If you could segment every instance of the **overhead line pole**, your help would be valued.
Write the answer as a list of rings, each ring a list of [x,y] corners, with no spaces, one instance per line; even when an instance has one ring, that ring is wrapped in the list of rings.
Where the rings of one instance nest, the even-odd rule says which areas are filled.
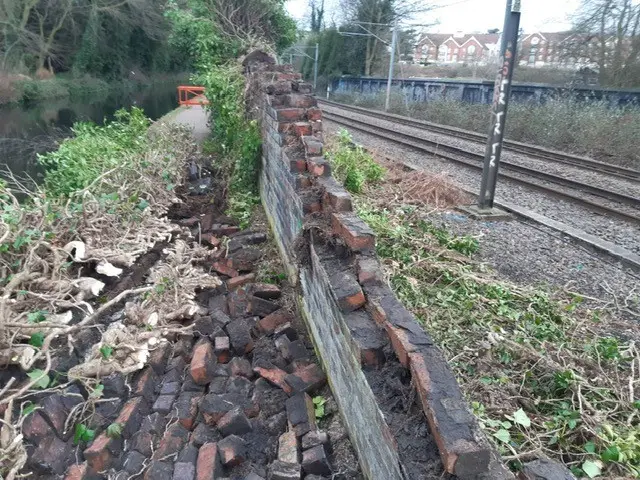
[[[489,131],[484,163],[480,193],[478,203],[478,209],[482,211],[493,209],[498,174],[504,138],[508,105],[510,99],[511,87],[517,56],[517,46],[521,13],[521,0],[507,0],[505,19],[501,49],[501,68],[498,74],[494,88],[494,97],[492,107],[492,118],[491,127]]]
[[[394,69],[395,58],[396,44],[397,46],[398,28],[397,23],[395,23],[393,27],[391,50],[389,70],[385,106],[385,111],[389,111],[390,107],[390,101]]]
[[[314,81],[313,85],[314,93],[317,87],[318,70],[319,50],[319,45],[317,42],[315,45],[315,51],[314,72]]]

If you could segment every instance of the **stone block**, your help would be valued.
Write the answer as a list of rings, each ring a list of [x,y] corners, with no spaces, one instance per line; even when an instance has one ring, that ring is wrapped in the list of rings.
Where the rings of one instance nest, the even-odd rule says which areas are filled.
[[[214,352],[216,356],[218,363],[228,363],[231,355],[230,350],[230,341],[229,337],[225,336],[219,337],[214,338]]]
[[[136,451],[130,451],[126,455],[122,466],[124,470],[130,474],[136,474],[142,472],[144,468],[147,458],[142,454]]]
[[[518,477],[519,480],[575,480],[576,478],[565,466],[553,460],[542,458],[525,463]]]
[[[196,477],[196,466],[192,463],[176,462],[174,466],[173,476],[173,480],[194,480]]]
[[[227,280],[227,287],[230,292],[238,288],[250,283],[254,281],[256,277],[254,273],[250,273],[245,275],[241,275]]]
[[[278,443],[278,460],[285,463],[299,463],[299,452],[298,439],[294,432],[290,431],[280,435]]]
[[[166,415],[172,410],[174,399],[175,401],[175,395],[160,395],[156,400],[153,405],[152,409],[153,411],[161,414]]]
[[[198,423],[197,425],[191,434],[190,438],[190,442],[196,447],[200,447],[206,443],[215,443],[221,438],[220,435],[216,429],[204,423]]]
[[[231,345],[236,353],[240,355],[247,354],[253,350],[253,340],[251,336],[251,329],[246,319],[241,318],[233,320],[225,327],[230,340]]]
[[[366,299],[362,290],[354,275],[349,271],[345,270],[343,266],[336,262],[337,267],[328,268],[329,280],[332,291],[342,312],[347,313],[354,311],[365,305]]]
[[[280,309],[266,316],[257,322],[257,326],[260,331],[266,334],[270,334],[274,333],[275,329],[284,324],[289,323],[293,320],[292,316],[284,309]]]
[[[359,310],[345,315],[344,320],[349,330],[353,349],[363,365],[378,367],[384,363],[385,359],[384,349],[388,343],[388,338],[384,330],[380,328],[367,312],[362,310]]]
[[[307,120],[312,121],[321,121],[322,119],[322,113],[321,109],[316,107],[313,107],[306,110],[306,114]]]
[[[309,108],[317,106],[317,101],[314,96],[310,95],[300,94],[290,94],[285,96],[285,101],[288,106],[298,108]]]
[[[306,157],[317,157],[323,155],[323,143],[313,136],[305,136],[301,137],[302,141],[305,151]]]
[[[198,410],[199,401],[203,398],[203,393],[195,392],[183,392],[177,399],[175,403],[175,415],[181,425],[188,430],[192,430],[195,426]]]
[[[253,373],[251,365],[249,361],[244,358],[240,357],[235,357],[229,362],[229,366],[231,375],[240,376],[244,377],[249,379],[253,377]]]
[[[278,286],[272,284],[264,283],[256,283],[251,286],[250,291],[253,296],[264,299],[269,300],[277,300],[282,296],[282,292]]]
[[[353,209],[351,195],[332,177],[321,177],[316,179],[316,183],[322,187],[324,191],[323,196],[323,202],[324,208],[329,209],[335,212],[351,212]]]
[[[226,276],[231,278],[240,276],[240,273],[229,265],[225,259],[220,261],[216,261],[212,263],[212,269],[221,275]]]
[[[316,392],[326,384],[326,376],[320,367],[317,364],[313,363],[304,367],[296,368],[292,374],[288,374],[285,378],[285,382],[291,387],[293,391],[297,393],[302,392],[309,393]]]
[[[223,436],[234,435],[242,435],[251,431],[252,431],[252,426],[249,420],[241,408],[236,408],[226,413],[218,422],[217,427]]]
[[[137,396],[142,396],[144,399],[149,400],[153,399],[155,390],[155,386],[159,380],[157,375],[151,367],[145,367],[137,377],[132,390],[132,395]]]
[[[323,445],[319,445],[304,451],[302,455],[302,469],[307,474],[323,475],[332,476],[332,470]]]
[[[287,419],[292,428],[295,429],[297,436],[300,437],[312,430],[316,429],[315,409],[311,397],[305,393],[297,393],[289,398],[286,402]]]
[[[302,108],[283,108],[276,110],[276,120],[279,122],[289,122],[287,123],[299,122],[305,120],[305,110]]]
[[[135,397],[127,402],[114,422],[122,425],[122,438],[129,439],[140,428],[145,410],[148,412],[148,408],[142,397]]]
[[[229,435],[217,443],[221,462],[226,467],[233,467],[241,464],[247,459],[247,447],[245,441],[241,438],[235,435]]]
[[[275,303],[269,300],[264,299],[256,296],[250,296],[249,303],[247,309],[247,313],[261,318],[265,317],[279,309],[279,306]]]
[[[121,452],[121,442],[117,442],[116,439],[109,438],[105,433],[99,435],[83,453],[90,470],[95,473],[103,471],[110,467],[115,458],[117,458]]]
[[[301,480],[302,476],[302,472],[300,464],[286,463],[276,460],[269,467],[269,480]]]
[[[63,480],[86,480],[88,473],[88,467],[86,463],[81,464],[75,464],[69,467]]]
[[[149,467],[143,476],[144,480],[173,480],[173,467],[171,463],[163,461],[152,461]]]
[[[328,433],[320,430],[313,430],[303,436],[301,441],[302,449],[305,450],[321,445],[326,448],[330,445]]]

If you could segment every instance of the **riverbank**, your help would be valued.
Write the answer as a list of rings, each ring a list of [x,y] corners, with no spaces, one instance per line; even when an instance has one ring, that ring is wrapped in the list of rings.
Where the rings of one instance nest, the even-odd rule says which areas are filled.
[[[38,80],[22,75],[0,75],[0,106],[20,103],[31,104],[51,100],[66,98],[89,99],[93,101],[106,97],[116,91],[134,91],[152,87],[156,85],[169,83],[176,84],[188,81],[189,73],[178,73],[169,75],[155,75],[151,78],[141,74],[115,82],[110,82],[94,77],[86,75],[80,77],[76,77],[69,74],[61,74],[49,79]]]

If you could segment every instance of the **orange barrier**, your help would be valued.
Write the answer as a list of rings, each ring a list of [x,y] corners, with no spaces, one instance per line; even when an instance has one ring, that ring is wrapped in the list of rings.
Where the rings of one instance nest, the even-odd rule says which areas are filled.
[[[208,99],[204,95],[205,87],[197,86],[178,86],[178,95],[179,105],[184,106],[195,106],[208,105],[209,103]]]

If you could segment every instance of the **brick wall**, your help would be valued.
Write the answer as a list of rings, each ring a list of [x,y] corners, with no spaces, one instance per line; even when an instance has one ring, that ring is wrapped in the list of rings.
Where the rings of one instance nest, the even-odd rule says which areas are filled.
[[[430,428],[436,440],[445,470],[462,478],[509,478],[476,422],[444,357],[410,312],[403,308],[383,279],[375,252],[375,238],[373,232],[352,210],[351,196],[331,177],[330,166],[323,158],[322,117],[310,87],[287,65],[274,65],[251,60],[251,55],[245,62],[250,93],[248,108],[260,123],[263,137],[261,188],[262,200],[283,257],[293,280],[298,284],[299,300],[318,355],[322,362],[364,472],[369,479],[403,479],[396,445],[362,370],[363,365],[375,369],[384,359],[383,349],[389,343],[398,359],[410,372]]]

